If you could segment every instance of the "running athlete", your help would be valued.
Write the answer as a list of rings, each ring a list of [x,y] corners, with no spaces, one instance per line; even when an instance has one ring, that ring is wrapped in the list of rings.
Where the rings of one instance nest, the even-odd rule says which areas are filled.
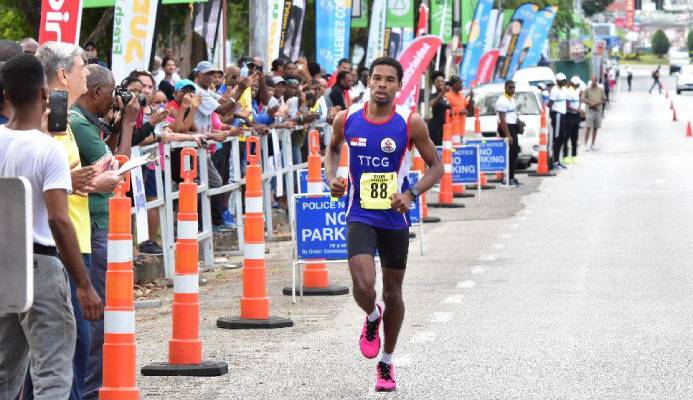
[[[379,329],[382,320],[384,325],[384,351],[377,366],[375,390],[380,391],[392,391],[396,389],[393,360],[393,355],[405,310],[402,298],[402,284],[405,272],[408,250],[409,208],[419,195],[432,187],[443,174],[443,165],[428,134],[427,126],[420,116],[394,104],[395,95],[402,85],[403,70],[399,62],[389,57],[380,57],[373,61],[369,70],[368,86],[371,96],[367,103],[354,105],[338,114],[334,121],[333,132],[326,158],[326,169],[333,197],[344,196],[347,182],[336,177],[342,144],[346,140],[349,147],[349,183],[347,213],[347,239],[348,261],[352,277],[354,298],[366,315],[359,342],[360,350],[365,357],[371,359],[378,356],[381,343]],[[410,165],[410,150],[414,145],[430,168],[414,187],[409,187],[407,176]],[[374,256],[377,249],[382,267],[383,295],[384,306],[376,302],[375,280],[376,276]]]

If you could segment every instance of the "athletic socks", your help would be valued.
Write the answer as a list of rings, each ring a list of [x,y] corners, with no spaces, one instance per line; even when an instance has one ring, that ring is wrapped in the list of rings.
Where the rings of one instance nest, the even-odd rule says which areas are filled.
[[[391,365],[393,361],[393,354],[391,353],[387,353],[383,352],[380,361],[386,364]]]
[[[379,308],[378,307],[374,305],[374,309],[367,317],[368,321],[371,322],[376,321],[380,316]]]

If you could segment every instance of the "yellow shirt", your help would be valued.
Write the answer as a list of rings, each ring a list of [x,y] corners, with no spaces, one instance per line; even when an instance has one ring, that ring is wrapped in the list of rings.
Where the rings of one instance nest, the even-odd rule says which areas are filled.
[[[253,120],[252,105],[252,95],[251,88],[249,87],[244,90],[238,102],[242,110],[249,112],[249,117],[251,121]],[[246,137],[242,134],[239,138],[239,141],[244,142],[246,141]]]
[[[68,213],[75,229],[81,254],[90,254],[91,250],[90,217],[88,203],[88,197],[75,194],[68,195]],[[67,130],[65,135],[55,135],[54,138],[61,142],[66,150],[71,169],[82,167],[81,166],[79,151],[73,134],[68,124]]]

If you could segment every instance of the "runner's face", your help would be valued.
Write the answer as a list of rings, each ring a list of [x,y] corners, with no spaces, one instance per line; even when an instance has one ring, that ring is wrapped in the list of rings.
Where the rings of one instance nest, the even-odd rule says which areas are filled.
[[[376,65],[368,82],[368,86],[371,92],[371,98],[377,105],[385,105],[391,103],[394,99],[397,92],[401,87],[401,83],[398,79],[397,71],[394,67],[387,65]]]

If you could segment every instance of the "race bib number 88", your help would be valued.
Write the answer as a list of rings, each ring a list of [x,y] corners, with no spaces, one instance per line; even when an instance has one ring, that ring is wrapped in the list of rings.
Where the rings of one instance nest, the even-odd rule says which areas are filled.
[[[360,180],[360,204],[363,209],[380,210],[391,209],[391,201],[390,197],[397,191],[397,172],[389,172],[387,173],[362,173]]]

